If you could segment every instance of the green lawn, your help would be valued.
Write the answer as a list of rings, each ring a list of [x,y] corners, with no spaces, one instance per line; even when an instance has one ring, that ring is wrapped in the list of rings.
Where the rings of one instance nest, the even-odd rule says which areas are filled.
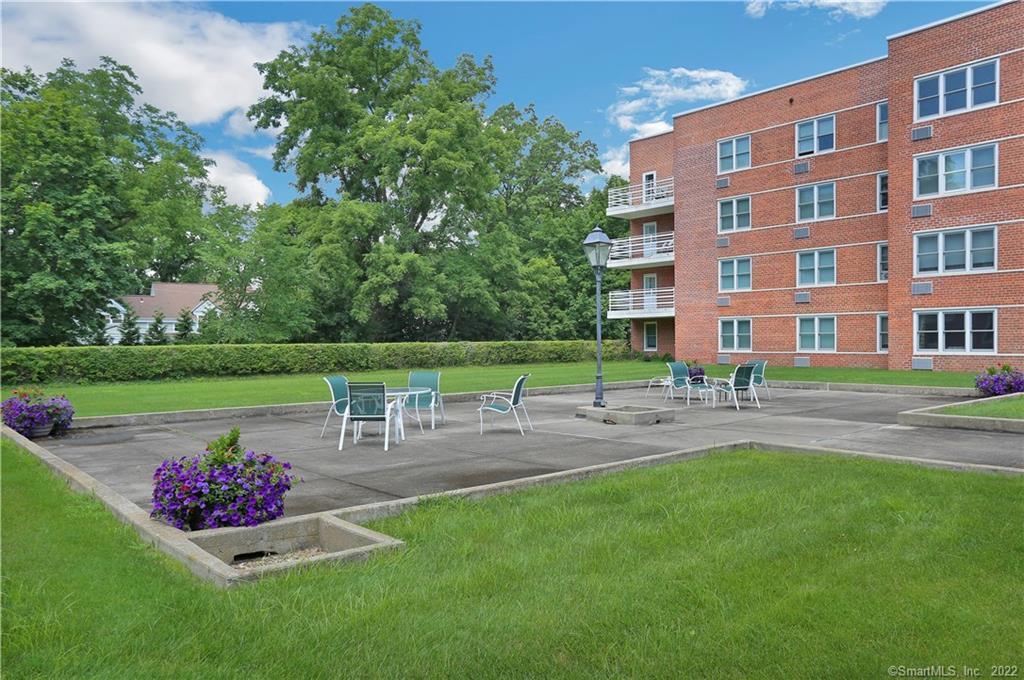
[[[326,387],[319,375],[299,374],[249,377],[211,378],[114,383],[43,385],[47,393],[65,393],[73,403],[79,416],[85,416],[315,401],[328,399]],[[510,389],[516,377],[525,371],[532,374],[529,387],[593,382],[594,363],[547,363],[543,364],[452,367],[443,369],[442,388],[444,392],[480,391],[495,389]],[[890,371],[874,369],[771,367],[767,371],[768,379],[969,387],[973,386],[973,373]],[[604,376],[606,381],[645,379],[667,372],[662,362],[610,361],[605,364]],[[384,380],[389,383],[405,384],[408,371],[403,369],[346,374],[352,379]],[[731,369],[727,366],[708,366],[709,375],[726,377]]]
[[[4,441],[2,456],[3,665],[6,677],[203,678],[396,677],[450,676],[471,677],[885,677],[889,666],[1021,664],[1024,633],[1024,478],[946,471],[875,461],[755,452],[736,453],[477,501],[437,501],[373,526],[407,542],[407,549],[355,564],[317,566],[223,592],[197,580],[179,565],[144,545],[94,500],[71,493],[33,458]]]
[[[1019,419],[1024,419],[1024,394],[1018,396],[990,401],[984,401],[953,406],[941,410],[941,414],[950,415]]]

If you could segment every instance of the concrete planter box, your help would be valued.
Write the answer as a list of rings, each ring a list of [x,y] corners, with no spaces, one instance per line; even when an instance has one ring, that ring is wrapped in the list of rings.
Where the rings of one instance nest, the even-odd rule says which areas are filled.
[[[951,406],[960,406],[964,403],[955,403],[901,412],[897,416],[897,421],[900,425],[924,427],[963,429],[997,432],[1019,433],[1024,435],[1024,419],[1016,419],[968,416],[944,414],[940,412]],[[1020,394],[1008,394],[976,401],[975,404],[1010,398],[1024,399]]]
[[[668,408],[623,405],[625,406],[609,407],[579,406],[576,410],[576,417],[609,424],[634,425],[651,425],[659,423],[675,422],[675,410]]]
[[[265,575],[319,562],[363,559],[376,550],[401,548],[403,542],[328,514],[316,514],[283,519],[254,527],[236,527],[198,531],[187,534],[187,539],[234,570],[239,580],[253,580]],[[287,557],[291,553],[297,553],[294,558]],[[247,567],[247,563],[260,565]],[[270,560],[260,560],[267,555]]]

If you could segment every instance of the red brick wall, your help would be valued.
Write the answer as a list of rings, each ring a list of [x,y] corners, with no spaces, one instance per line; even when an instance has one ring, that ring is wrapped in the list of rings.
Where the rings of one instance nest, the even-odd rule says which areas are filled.
[[[914,344],[913,309],[953,307],[997,307],[997,348],[1001,355],[950,355],[921,353],[916,356],[932,356],[935,370],[977,370],[998,361],[1024,362],[1024,308],[1004,305],[1024,305],[1024,221],[1024,201],[1024,187],[1004,188],[977,193],[913,200],[913,155],[999,139],[998,186],[1024,185],[1024,138],[1004,139],[1024,133],[1024,102],[1007,103],[914,124],[914,77],[1000,54],[998,101],[1007,102],[1024,97],[1024,4],[1017,2],[892,40],[889,44],[890,156],[890,316],[891,368],[910,368]],[[949,226],[997,224],[998,241],[997,272],[913,278],[913,234]],[[911,281],[932,281],[932,295],[911,295]],[[931,203],[933,216],[911,219],[911,205]],[[931,124],[932,139],[911,141],[911,129]]]
[[[658,179],[669,178],[672,174],[673,137],[671,131],[667,133],[631,142],[630,147],[630,184],[639,184],[642,180],[643,174],[655,170]]]
[[[660,356],[666,354],[674,354],[674,327],[672,318],[661,318],[657,319],[632,319],[631,324],[631,346],[633,350],[638,352],[643,351],[644,323],[653,322],[658,325],[658,335],[657,350],[651,353]]]

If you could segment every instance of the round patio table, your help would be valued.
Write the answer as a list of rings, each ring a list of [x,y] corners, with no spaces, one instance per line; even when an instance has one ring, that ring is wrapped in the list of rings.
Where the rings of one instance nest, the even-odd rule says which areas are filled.
[[[397,411],[396,434],[401,441],[405,439],[404,421],[405,405],[408,397],[418,395],[429,394],[432,390],[428,387],[395,387],[386,389],[386,396],[395,400]]]

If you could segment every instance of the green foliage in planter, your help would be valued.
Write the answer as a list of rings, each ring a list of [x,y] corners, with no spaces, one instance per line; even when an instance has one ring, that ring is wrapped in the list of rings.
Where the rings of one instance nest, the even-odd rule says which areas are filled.
[[[202,345],[12,348],[4,352],[2,380],[10,384],[61,382],[91,382],[145,380],[199,376],[222,376],[357,371],[426,367],[584,361],[594,359],[594,341],[572,341],[545,341],[397,343]],[[603,346],[603,357],[608,360],[629,358],[632,353],[623,341],[606,341]]]

